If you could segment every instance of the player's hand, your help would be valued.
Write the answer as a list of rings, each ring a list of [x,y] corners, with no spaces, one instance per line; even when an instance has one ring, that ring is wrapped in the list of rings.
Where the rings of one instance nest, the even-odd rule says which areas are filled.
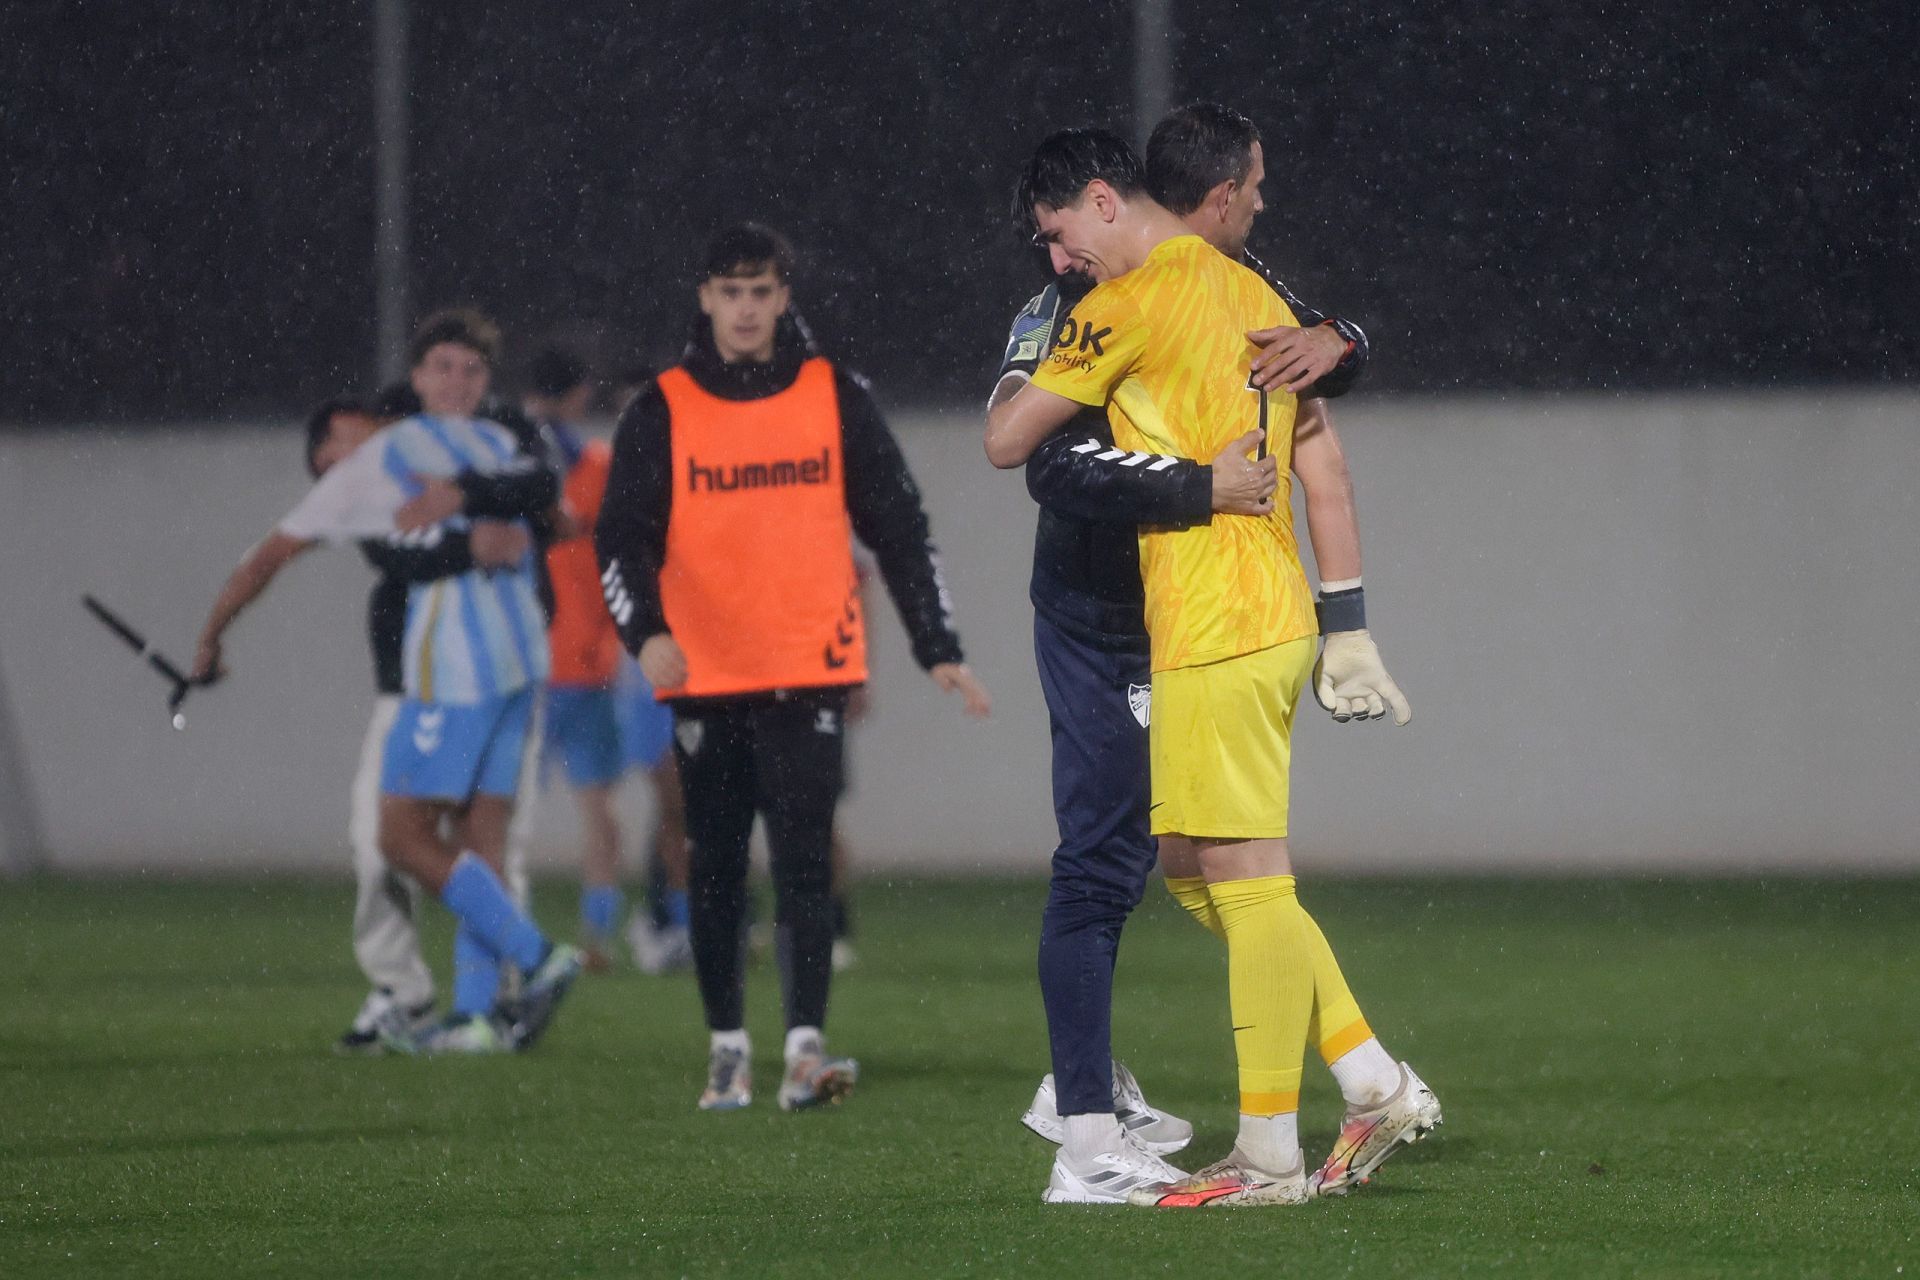
[[[227,673],[222,661],[222,646],[219,637],[202,636],[197,645],[194,661],[188,679],[197,684],[212,684]]]
[[[591,533],[591,526],[582,521],[570,508],[562,503],[553,507],[548,515],[554,541],[563,541]]]
[[[660,633],[648,638],[643,644],[638,655],[638,662],[649,683],[655,690],[665,692],[680,688],[688,680],[688,669],[684,652],[673,637],[667,633]]]
[[[532,548],[532,537],[522,523],[482,519],[474,522],[470,531],[469,543],[475,565],[485,569],[513,568],[521,564]]]
[[[1331,325],[1319,325],[1304,329],[1287,325],[1247,332],[1247,339],[1262,349],[1252,363],[1250,382],[1255,389],[1271,391],[1281,388],[1296,393],[1308,387],[1335,367],[1346,354],[1348,343]]]
[[[964,698],[964,713],[976,719],[986,719],[991,714],[991,697],[986,688],[964,663],[941,663],[929,668],[929,676],[944,693],[960,692]]]
[[[1328,633],[1314,671],[1315,698],[1339,722],[1384,718],[1390,708],[1396,725],[1406,725],[1413,718],[1409,701],[1387,673],[1367,629]]]
[[[431,526],[460,513],[464,508],[465,496],[459,486],[450,478],[434,477],[425,481],[422,491],[399,508],[395,515],[395,527],[402,533],[412,532]]]
[[[1278,475],[1277,462],[1272,456],[1256,459],[1251,456],[1260,445],[1263,433],[1255,429],[1234,440],[1212,463],[1212,510],[1217,513],[1260,516],[1271,513]]]
[[[872,712],[873,700],[869,685],[862,684],[850,687],[844,714],[845,720],[850,724],[856,724],[866,719]]]

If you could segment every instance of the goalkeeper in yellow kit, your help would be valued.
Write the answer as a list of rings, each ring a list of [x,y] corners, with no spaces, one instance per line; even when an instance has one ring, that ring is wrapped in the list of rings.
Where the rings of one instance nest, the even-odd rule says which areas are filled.
[[[1176,1206],[1303,1203],[1311,1193],[1296,1130],[1301,1067],[1315,1008],[1315,952],[1326,944],[1296,900],[1287,845],[1289,742],[1295,707],[1313,669],[1319,629],[1283,493],[1265,515],[1218,517],[1208,525],[1142,530],[1141,556],[1152,664],[1152,822],[1170,882],[1186,909],[1226,937],[1240,1084],[1240,1131],[1232,1153],[1191,1178],[1133,1192],[1134,1203]],[[1284,461],[1290,449],[1296,402],[1291,393],[1250,391],[1251,332],[1298,322],[1261,276],[1220,254],[1148,195],[1139,162],[1118,138],[1098,130],[1069,130],[1047,139],[1028,166],[1018,199],[1033,214],[1040,241],[1100,282],[1055,333],[1051,353],[1028,387],[989,414],[986,448],[996,467],[1019,466],[1039,443],[1085,406],[1105,406],[1119,447],[1146,453],[1210,458],[1250,430],[1264,429],[1269,451]],[[1374,1115],[1343,1127],[1342,1144],[1315,1178],[1335,1190],[1385,1155],[1373,1134],[1407,1142],[1438,1122],[1438,1101],[1402,1063],[1396,1095]]]

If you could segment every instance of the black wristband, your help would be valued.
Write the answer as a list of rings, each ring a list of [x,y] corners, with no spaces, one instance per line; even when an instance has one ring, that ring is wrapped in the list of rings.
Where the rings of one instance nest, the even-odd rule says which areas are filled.
[[[1366,629],[1364,586],[1324,594],[1316,603],[1320,633],[1324,635],[1336,632],[1362,630]]]

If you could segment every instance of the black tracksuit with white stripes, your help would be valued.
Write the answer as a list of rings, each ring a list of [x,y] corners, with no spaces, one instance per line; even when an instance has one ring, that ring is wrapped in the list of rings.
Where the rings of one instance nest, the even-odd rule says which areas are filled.
[[[1129,453],[1115,446],[1105,412],[1089,409],[1040,446],[1026,466],[1027,489],[1040,506],[1030,593],[1035,610],[1035,658],[1050,716],[1054,799],[1059,838],[1042,926],[1039,963],[1060,1115],[1090,1114],[1112,1110],[1110,1011],[1112,977],[1121,927],[1141,897],[1158,852],[1149,824],[1148,698],[1151,678],[1137,540],[1141,525],[1192,525],[1211,521],[1211,466],[1192,460]],[[1019,313],[1000,375],[1031,374],[1052,338],[1054,316],[1066,314],[1092,283],[1077,273],[1061,277]],[[1349,388],[1366,362],[1369,346],[1358,327],[1306,307],[1257,260],[1247,256],[1305,326],[1332,324],[1351,345],[1346,357],[1306,394],[1335,397]]]

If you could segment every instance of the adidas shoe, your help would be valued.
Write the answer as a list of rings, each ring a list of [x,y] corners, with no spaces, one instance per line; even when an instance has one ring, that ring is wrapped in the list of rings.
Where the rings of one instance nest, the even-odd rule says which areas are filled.
[[[1303,1161],[1288,1173],[1271,1173],[1254,1168],[1237,1150],[1224,1159],[1197,1172],[1189,1178],[1158,1187],[1142,1187],[1131,1192],[1127,1200],[1134,1206],[1168,1208],[1240,1207],[1303,1205],[1311,1198]]]
[[[514,1016],[509,1028],[509,1037],[514,1050],[524,1050],[532,1047],[545,1031],[584,965],[583,953],[571,945],[554,944],[534,973],[528,974],[514,1004]]]
[[[1402,1147],[1421,1140],[1443,1121],[1437,1095],[1402,1061],[1400,1085],[1390,1097],[1373,1108],[1360,1109],[1349,1107],[1332,1151],[1311,1180],[1314,1195],[1339,1195],[1366,1181],[1383,1162]]]
[[[746,1108],[751,1102],[751,1072],[748,1054],[740,1049],[715,1047],[710,1053],[708,1082],[698,1102],[699,1109],[707,1111],[726,1111]]]
[[[410,1038],[430,1023],[435,1005],[432,997],[414,1006],[403,1006],[386,987],[377,987],[370,991],[348,1029],[334,1044],[335,1052],[344,1056],[377,1055],[387,1051],[389,1038]]]
[[[1188,1176],[1153,1152],[1137,1136],[1123,1130],[1119,1149],[1097,1155],[1083,1164],[1069,1161],[1064,1147],[1055,1157],[1042,1202],[1050,1204],[1126,1204],[1135,1193],[1155,1194],[1160,1189],[1180,1182]]]
[[[1113,1100],[1115,1113],[1123,1128],[1135,1136],[1148,1151],[1157,1155],[1167,1155],[1184,1149],[1191,1141],[1193,1130],[1190,1123],[1157,1109],[1148,1103],[1136,1079],[1117,1059],[1113,1064]],[[1044,1076],[1029,1108],[1022,1118],[1022,1123],[1036,1134],[1057,1145],[1064,1141],[1064,1127],[1058,1113],[1054,1076],[1050,1074]]]
[[[777,1096],[778,1105],[782,1111],[792,1111],[839,1103],[851,1092],[858,1078],[859,1066],[853,1058],[828,1058],[822,1041],[814,1040],[787,1058],[785,1072]]]

